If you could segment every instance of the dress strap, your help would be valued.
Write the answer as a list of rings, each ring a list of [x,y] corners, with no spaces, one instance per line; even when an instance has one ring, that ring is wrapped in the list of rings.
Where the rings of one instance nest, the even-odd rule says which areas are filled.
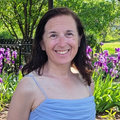
[[[26,75],[24,76],[28,76],[32,78],[41,90],[45,96],[47,98],[48,98],[46,94],[37,81],[33,76],[28,74],[29,75]]]
[[[92,91],[90,86],[88,86],[90,93],[91,97],[92,95]]]

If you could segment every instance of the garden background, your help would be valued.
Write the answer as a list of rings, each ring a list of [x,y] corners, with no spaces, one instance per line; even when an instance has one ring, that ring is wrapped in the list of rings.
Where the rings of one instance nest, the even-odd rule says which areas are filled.
[[[94,92],[97,114],[97,119],[102,119],[107,118],[105,119],[111,120],[120,119],[120,114],[119,116],[120,110],[120,1],[118,0],[53,0],[53,7],[59,7],[63,6],[68,7],[74,11],[80,18],[85,29],[86,36],[88,44],[87,51],[86,49],[86,54],[94,60],[90,63],[93,65],[94,71],[92,77],[95,83],[95,92]],[[9,107],[9,103],[16,87],[19,81],[22,77],[21,72],[21,68],[25,63],[30,53],[31,47],[25,47],[26,43],[28,45],[33,43],[34,35],[35,30],[39,20],[46,11],[48,11],[48,0],[0,0],[0,120],[6,120],[7,111]],[[24,50],[22,52],[19,50]]]

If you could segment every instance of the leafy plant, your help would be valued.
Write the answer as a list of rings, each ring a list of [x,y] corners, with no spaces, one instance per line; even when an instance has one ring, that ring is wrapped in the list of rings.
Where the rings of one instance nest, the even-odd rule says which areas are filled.
[[[120,71],[119,73],[120,67],[119,68],[120,60],[120,48],[115,48],[116,54],[117,52],[117,57],[109,57],[108,52],[107,50],[103,51],[100,53],[95,53],[94,58],[95,56],[95,61],[92,63],[94,67],[93,77],[92,75],[92,77],[95,83],[95,88],[94,95],[95,99],[96,107],[97,112],[104,112],[104,111],[109,109],[115,106],[117,106],[120,111],[120,83],[114,82],[114,80],[115,78],[120,76]],[[90,53],[92,50],[90,46],[88,46],[86,52],[86,53],[89,59],[90,57]],[[100,44],[103,45],[103,43]]]
[[[19,80],[18,77],[21,78],[22,78],[21,73],[20,71],[19,74],[20,75],[15,75],[15,73],[12,73],[10,72],[11,70],[14,66],[15,61],[14,61],[16,57],[17,59],[17,52],[15,51],[11,51],[8,47],[6,51],[4,48],[0,48],[0,110],[2,110],[2,109],[7,102],[10,102],[11,98]]]
[[[19,82],[23,77],[21,70],[19,70],[18,79]]]
[[[1,77],[2,79],[0,83],[0,111],[1,111],[3,107],[4,109],[5,104],[10,102],[12,96],[14,91],[15,91],[16,88],[18,83],[23,77],[21,71],[22,70],[19,70],[19,74],[18,75],[14,75],[14,73],[9,74],[5,72],[4,73],[4,69],[3,71],[0,75],[0,79]]]
[[[12,36],[17,39],[17,42],[19,42],[18,38],[22,38],[27,40],[32,38],[33,37],[34,29],[35,29],[37,24],[38,24],[38,21],[41,17],[46,10],[47,12],[47,1],[45,0],[37,0],[39,1],[34,0],[30,1],[20,0],[0,0],[0,13],[1,13],[0,17],[0,21],[7,29]],[[21,40],[20,42],[22,42]]]
[[[104,111],[109,109],[115,106],[117,106],[119,109],[120,111],[120,91],[119,93],[120,89],[120,83],[117,83],[113,82],[113,78],[108,74],[106,78],[104,80],[102,76],[103,76],[103,73],[102,70],[98,76],[98,73],[96,72],[93,73],[93,77],[95,84],[95,88],[94,95],[95,99],[96,107],[97,112],[104,112]]]
[[[116,112],[113,112],[113,108],[111,108],[109,112],[109,110],[105,110],[105,112],[109,113],[108,114],[101,117],[103,118],[107,118],[107,120],[116,120],[115,116]]]
[[[3,70],[1,74],[0,73],[0,78],[2,78],[2,82],[0,84],[0,110],[2,110],[2,109],[6,103],[10,102],[12,96],[14,91],[15,90],[18,83],[17,77],[19,76],[17,75],[12,74],[14,73],[9,74],[7,73]]]

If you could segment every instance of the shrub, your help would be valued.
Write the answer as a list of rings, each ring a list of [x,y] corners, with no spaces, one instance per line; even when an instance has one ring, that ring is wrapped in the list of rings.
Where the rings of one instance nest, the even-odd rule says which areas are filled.
[[[97,112],[104,112],[104,111],[116,106],[117,106],[120,111],[120,83],[115,82],[114,80],[118,77],[120,77],[120,48],[115,48],[116,54],[117,52],[117,57],[109,56],[109,51],[105,50],[103,52],[99,53],[95,53],[93,58],[94,60],[92,64],[93,64],[94,70],[93,75],[92,77],[95,83],[95,88],[94,95],[95,99],[96,107]],[[87,48],[87,55],[90,59],[90,53],[92,50],[89,45]],[[102,42],[101,45],[103,45]]]

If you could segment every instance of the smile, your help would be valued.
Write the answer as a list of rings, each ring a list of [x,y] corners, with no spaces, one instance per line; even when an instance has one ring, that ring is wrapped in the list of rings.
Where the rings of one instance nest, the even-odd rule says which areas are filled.
[[[58,50],[54,51],[60,54],[65,54],[70,50],[60,51],[56,51]]]

